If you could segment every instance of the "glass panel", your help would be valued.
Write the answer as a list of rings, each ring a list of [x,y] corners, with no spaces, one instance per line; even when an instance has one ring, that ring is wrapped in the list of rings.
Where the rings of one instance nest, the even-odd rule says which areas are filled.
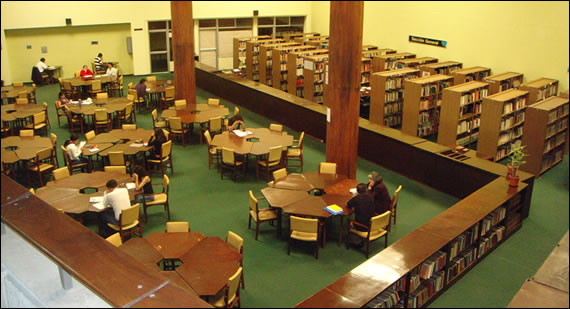
[[[217,67],[216,58],[216,51],[200,51],[200,62],[209,66],[213,67]]]
[[[289,25],[289,17],[276,17],[276,25]]]
[[[150,34],[149,32],[150,46],[150,51],[165,51],[167,50],[166,43],[166,32],[151,32]]]
[[[219,58],[233,58],[233,37],[248,37],[252,36],[252,30],[248,29],[249,30],[226,29],[224,30],[220,29],[218,36],[218,40]],[[221,62],[220,65],[221,67]]]
[[[216,48],[216,30],[200,30],[199,35],[200,49]]]
[[[215,28],[216,26],[216,19],[208,19],[206,20],[199,20],[199,27],[202,28]]]
[[[166,21],[155,21],[153,22],[149,22],[149,30],[166,29]]]
[[[296,27],[276,27],[276,37],[282,37],[284,33],[302,33],[303,29],[303,27],[298,26]]]
[[[172,29],[171,22],[169,19],[168,24],[168,29]]]
[[[165,53],[163,54],[151,54],[151,70],[153,73],[156,72],[167,72],[169,67],[167,59],[167,54]]]
[[[238,18],[237,21],[237,25],[238,27],[245,26],[249,26],[251,29],[251,27],[253,24],[253,18]]]
[[[173,52],[172,37],[170,37],[169,40],[169,47],[170,47],[169,51],[170,57],[170,61],[173,61]]]
[[[305,16],[292,16],[291,19],[291,25],[304,25],[305,20]]]
[[[274,18],[272,17],[259,17],[258,20],[258,25],[273,25],[274,23]]]
[[[262,27],[258,28],[258,35],[268,35],[272,36],[273,32],[273,27],[267,27],[261,28]]]
[[[218,27],[235,27],[235,19],[231,18],[233,19],[219,19],[218,22]]]

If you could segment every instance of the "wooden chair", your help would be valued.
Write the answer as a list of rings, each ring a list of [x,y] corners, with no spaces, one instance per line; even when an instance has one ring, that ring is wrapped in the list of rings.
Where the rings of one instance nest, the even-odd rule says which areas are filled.
[[[47,134],[47,125],[45,115],[45,111],[44,113],[43,111],[36,114],[34,114],[32,118],[33,120],[32,122],[25,126],[25,129],[30,129],[35,132],[37,130],[41,130],[40,135],[42,135],[41,132],[45,131]]]
[[[64,92],[64,90],[63,81],[61,77],[60,77],[57,79],[60,87],[60,92]]]
[[[81,76],[81,70],[79,71],[75,71],[74,76],[76,78],[80,78]]]
[[[215,98],[209,98],[208,101],[208,105],[215,106],[219,106],[220,104],[220,100]]]
[[[168,233],[177,232],[191,232],[191,230],[188,222],[167,222],[166,225],[166,230],[164,230]]]
[[[95,128],[96,134],[99,134],[99,130],[100,128],[104,128],[108,130],[112,130],[112,120],[109,114],[108,113],[107,109],[96,109],[95,112]]]
[[[128,94],[128,95],[132,97],[133,101],[135,104],[137,110],[140,111],[143,105],[146,109],[146,101],[144,97],[140,98],[139,99],[138,94],[136,90],[134,89],[129,89]]]
[[[73,164],[72,160],[70,159],[69,154],[66,149],[62,144],[61,148],[63,157],[64,157],[64,162],[72,175],[75,170],[80,170],[80,172],[86,172],[88,167],[88,163],[83,163]]]
[[[96,93],[96,98],[99,99],[108,99],[109,95],[108,97],[108,93],[104,92],[99,92],[101,93]]]
[[[249,190],[249,216],[248,229],[252,228],[251,227],[251,219],[255,220],[256,226],[256,234],[255,239],[258,240],[259,229],[259,225],[264,222],[274,221],[277,220],[278,222],[278,226],[277,231],[278,235],[281,228],[281,218],[279,210],[270,207],[264,208],[259,208],[258,202],[258,198],[256,198],[251,190]],[[259,200],[265,199],[262,196]]]
[[[285,168],[281,168],[281,169],[273,171],[273,177],[275,181],[279,179],[285,178],[287,175],[287,169]]]
[[[76,116],[73,115],[70,109],[66,106],[64,106],[64,109],[68,119],[69,128],[70,132],[72,132],[77,129],[82,133],[84,132],[84,120],[82,115],[81,114]]]
[[[96,136],[96,134],[94,130],[92,130],[90,131],[86,133],[85,132],[85,137],[87,142],[91,142]]]
[[[117,80],[110,85],[109,90],[111,96],[123,97],[123,93],[124,81],[123,76],[119,76]]]
[[[161,158],[157,160],[152,159],[148,159],[147,162],[149,164],[159,164],[160,166],[161,174],[165,176],[165,169],[169,167],[170,167],[172,175],[173,173],[172,151],[172,141],[169,140],[161,145]]]
[[[180,99],[182,100],[175,100],[174,102],[175,110],[180,110],[185,109],[186,105],[186,100],[184,99]]]
[[[133,103],[127,103],[127,104],[124,110],[122,110],[118,116],[118,120],[120,124],[129,123],[136,123],[135,113],[133,107]]]
[[[214,164],[217,166],[219,165],[219,161],[220,157],[219,152],[220,152],[218,147],[212,145],[212,139],[208,130],[204,131],[204,135],[206,139],[208,147],[207,146],[208,156],[208,166],[210,170],[212,164]]]
[[[9,136],[11,136],[13,134],[13,130],[12,127],[8,126],[4,126],[5,121],[4,123],[3,119],[1,122],[0,120],[1,129],[1,133],[2,137]]]
[[[294,140],[297,144],[290,147],[288,147],[286,156],[285,157],[285,164],[287,168],[292,167],[300,167],[301,171],[302,174],[303,170],[303,150],[304,130],[303,133],[302,131],[298,140]],[[297,165],[290,165],[290,161],[297,161],[300,163]]]
[[[56,162],[56,167],[59,167],[59,165],[57,153],[57,135],[53,134],[55,133],[50,133],[50,140],[52,144],[52,148],[54,149],[55,158]]]
[[[94,96],[99,93],[102,93],[103,91],[102,87],[101,80],[97,79],[98,80],[92,80],[90,85],[89,94],[92,96]]]
[[[210,131],[210,134],[217,133],[222,133],[222,118],[220,117],[215,117],[210,119],[209,118],[208,126],[203,126],[200,128],[201,132],[200,138],[200,142],[202,145],[202,137],[206,130]]]
[[[241,254],[241,258],[239,262],[240,268],[241,266],[243,270],[243,248],[244,240],[240,236],[235,233],[229,230],[226,239],[226,243],[232,247],[234,249]],[[244,276],[242,270],[241,282],[243,290],[244,288],[245,290]]]
[[[189,130],[188,128],[183,127],[180,117],[169,117],[168,119],[169,131],[174,137],[181,137],[182,141],[182,145],[185,146],[185,137]]]
[[[35,159],[30,161],[31,165],[26,165],[27,172],[28,178],[28,185],[32,186],[31,185],[31,181],[30,174],[35,173],[39,176],[40,186],[44,186],[43,185],[42,175],[48,173],[52,172],[55,168],[55,161],[53,147],[49,147],[42,150],[37,153]]]
[[[66,96],[72,100],[75,100],[79,98],[80,96],[81,95],[79,91],[75,89],[69,81],[63,81],[63,91]]]
[[[163,128],[162,130],[167,140],[170,140],[170,132]]]
[[[69,177],[70,175],[69,169],[67,167],[64,167],[60,168],[53,170],[53,177],[55,181],[60,180]]]
[[[369,246],[371,241],[378,239],[384,236],[385,238],[385,247],[387,246],[388,240],[388,233],[390,229],[391,215],[391,211],[386,211],[385,213],[372,217],[370,221],[370,228],[353,220],[349,220],[347,227],[348,231],[348,234],[354,234],[361,238],[365,240],[366,244],[366,257],[368,260],[369,254]],[[355,226],[358,226],[367,231],[361,231],[356,229]],[[347,249],[348,247],[348,241],[347,243]]]
[[[390,211],[392,212],[393,224],[396,225],[397,207],[399,196],[399,194],[402,188],[402,185],[399,185],[397,189],[395,191],[392,200],[391,207]]]
[[[37,87],[35,83],[32,83],[32,90],[28,95],[29,100],[33,103],[37,103]]]
[[[288,255],[290,255],[290,250],[293,239],[304,241],[315,242],[315,258],[318,259],[318,251],[320,236],[319,230],[320,230],[319,220],[317,219],[303,218],[291,215],[290,218],[290,231],[288,245]]]
[[[29,97],[28,92],[24,91],[18,93],[18,98],[22,98],[29,99]]]
[[[108,153],[109,165],[112,166],[125,166],[125,159],[123,151],[112,151]]]
[[[274,123],[270,124],[269,129],[272,130],[282,132],[283,130],[283,126],[280,124],[272,124]]]
[[[157,110],[155,109],[153,109],[152,113],[153,125],[153,129],[158,127],[159,128],[166,128],[167,126],[166,121],[158,121],[158,117]]]
[[[239,287],[240,279],[242,272],[243,267],[240,267],[233,276],[229,278],[223,292],[220,296],[216,297],[209,301],[210,304],[217,308],[233,308],[237,304],[241,309],[241,304]]]
[[[165,92],[164,96],[161,97],[160,101],[160,105],[162,110],[166,109],[170,106],[168,105],[174,104],[175,98],[175,88],[174,86],[170,86],[165,88]]]
[[[336,174],[336,163],[322,162],[319,165],[319,173],[326,174]]]
[[[52,128],[51,127],[49,119],[48,108],[48,104],[45,102],[41,103],[44,105],[44,109],[46,124],[48,128]]]
[[[61,104],[59,100],[57,100],[56,102],[55,100],[56,111],[58,123],[58,126],[61,127],[60,120],[59,118],[62,117],[67,117],[67,115],[64,108]]]
[[[128,85],[128,90],[135,89],[135,87],[133,83],[131,82],[129,82]]]
[[[29,104],[29,102],[27,98],[16,98],[16,104],[19,105]]]
[[[137,128],[136,124],[122,124],[122,129],[125,130],[137,130]]]
[[[104,171],[106,172],[115,173],[119,173],[125,175],[127,175],[127,170],[126,166],[122,165],[124,166],[104,166]]]
[[[107,241],[112,244],[116,247],[120,247],[122,245],[122,241],[120,233],[116,233],[106,238],[106,242]]]
[[[145,218],[145,223],[148,221],[147,208],[152,206],[163,205],[167,213],[168,220],[170,220],[170,215],[168,198],[169,186],[169,178],[165,173],[163,176],[163,192],[159,193],[148,194],[144,194],[144,196],[154,196],[154,200],[148,202],[145,200],[143,200],[143,207]]]
[[[224,170],[230,170],[232,173],[232,179],[235,179],[236,172],[238,171],[238,168],[241,168],[242,170],[243,177],[245,177],[245,160],[241,160],[237,159],[233,149],[230,149],[223,147],[222,148],[221,180],[222,178],[223,180]]]
[[[34,195],[36,194],[34,188],[30,188],[29,191],[31,193]]]
[[[34,130],[29,129],[27,130],[20,130],[19,135],[21,137],[33,137],[34,135]]]
[[[122,241],[124,241],[124,237],[131,234],[139,233],[141,238],[143,238],[143,230],[139,220],[140,216],[140,205],[137,203],[130,208],[122,210],[119,220],[119,226],[109,223],[108,222],[108,226],[114,230],[119,232]]]
[[[19,81],[14,81],[12,84],[13,87],[23,87],[23,82]]]
[[[269,154],[262,159],[257,161],[256,172],[256,179],[258,179],[259,174],[262,173],[265,175],[266,181],[269,181],[270,173],[275,170],[282,168],[282,145],[278,145],[270,148]]]

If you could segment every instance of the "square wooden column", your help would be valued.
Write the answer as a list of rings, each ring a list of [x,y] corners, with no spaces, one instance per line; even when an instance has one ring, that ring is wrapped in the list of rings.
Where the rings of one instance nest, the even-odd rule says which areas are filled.
[[[330,120],[327,124],[326,145],[326,161],[337,163],[337,173],[346,175],[351,178],[356,178],[358,142],[358,128],[360,101],[361,66],[363,21],[363,1],[331,1],[330,20],[329,68],[328,73],[328,84],[326,84],[327,76],[325,80],[328,94],[326,104],[330,110]]]
[[[192,1],[171,1],[172,46],[173,50],[174,66],[175,99],[185,99],[188,104],[196,104],[196,90],[194,56],[194,36],[192,6]]]

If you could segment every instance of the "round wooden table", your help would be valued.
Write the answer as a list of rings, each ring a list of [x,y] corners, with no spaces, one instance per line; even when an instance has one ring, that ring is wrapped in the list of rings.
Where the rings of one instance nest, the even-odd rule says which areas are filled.
[[[249,128],[245,131],[251,131],[253,134],[243,137],[239,137],[232,132],[225,131],[220,134],[215,135],[212,141],[212,145],[220,148],[223,147],[233,149],[236,154],[244,155],[251,154],[259,156],[268,154],[271,147],[281,145],[284,151],[293,144],[293,136],[287,134],[283,132],[271,130],[267,128]]]
[[[16,163],[21,160],[30,160],[35,158],[38,151],[39,151],[52,146],[50,139],[46,137],[36,136],[31,137],[9,136],[1,140],[1,144],[2,152],[1,159],[3,163],[12,164]]]
[[[95,75],[93,79],[83,79],[80,77],[71,78],[67,79],[63,79],[63,82],[70,82],[73,87],[88,86],[92,84],[92,81],[97,80],[101,80],[102,85],[103,84],[111,82],[110,77],[105,75]]]
[[[177,110],[172,107],[169,109],[163,110],[160,117],[166,119],[170,117],[180,117],[183,124],[202,123],[207,123],[211,118],[220,117],[224,117],[228,115],[229,111],[226,107],[222,106],[217,106],[205,104],[187,104],[185,109]]]
[[[13,100],[18,97],[21,92],[25,92],[27,94],[33,92],[33,87],[25,86],[20,86],[16,87],[12,86],[6,86],[1,88],[1,99],[4,100],[4,99]]]
[[[1,120],[7,122],[18,120],[23,120],[33,116],[35,114],[45,111],[45,106],[42,104],[7,104],[1,106]]]

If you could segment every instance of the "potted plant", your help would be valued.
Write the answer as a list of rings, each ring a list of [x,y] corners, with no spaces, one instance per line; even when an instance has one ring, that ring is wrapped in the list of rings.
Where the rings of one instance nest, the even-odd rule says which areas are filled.
[[[529,156],[522,151],[527,146],[521,146],[520,141],[511,144],[511,150],[508,155],[509,162],[507,165],[508,170],[507,177],[511,186],[515,187],[518,186],[519,179],[518,172],[519,167],[527,161],[523,161],[524,157]]]

